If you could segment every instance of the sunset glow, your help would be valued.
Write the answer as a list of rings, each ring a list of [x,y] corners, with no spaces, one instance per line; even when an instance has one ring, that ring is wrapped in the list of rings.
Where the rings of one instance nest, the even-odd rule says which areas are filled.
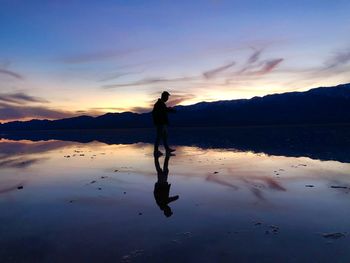
[[[162,90],[168,90],[173,96],[174,103],[185,105],[206,101],[237,99],[291,91],[301,91],[320,86],[332,86],[350,81],[350,66],[349,1],[206,1],[145,1],[94,1],[18,1],[2,0],[0,12],[0,121],[39,119],[52,119],[83,115],[99,115],[108,112],[121,112],[125,111],[148,112]]]

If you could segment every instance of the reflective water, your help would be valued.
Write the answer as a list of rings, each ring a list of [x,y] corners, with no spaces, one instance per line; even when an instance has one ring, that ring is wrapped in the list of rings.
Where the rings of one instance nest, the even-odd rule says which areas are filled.
[[[300,136],[289,135],[283,139],[276,137],[264,147],[261,131],[254,130],[260,139],[251,136],[251,141],[235,133],[234,138],[221,135],[230,131],[215,131],[214,141],[208,136],[199,140],[200,135],[209,133],[203,130],[186,131],[186,140],[175,136],[185,131],[180,129],[172,131],[177,145],[176,156],[153,158],[152,131],[144,132],[141,138],[134,134],[122,132],[91,133],[91,139],[85,140],[86,132],[59,140],[56,133],[36,134],[4,134],[0,142],[0,262],[350,262],[350,194],[350,170],[348,129],[322,133],[322,138],[311,137],[315,140],[323,141],[323,146],[295,142]],[[290,142],[286,148],[285,140]]]

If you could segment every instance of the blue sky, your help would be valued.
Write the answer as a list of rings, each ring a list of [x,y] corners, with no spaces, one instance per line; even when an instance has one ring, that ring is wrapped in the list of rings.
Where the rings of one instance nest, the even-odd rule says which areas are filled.
[[[19,119],[68,117],[83,114],[99,115],[105,112],[134,111],[147,111],[162,90],[168,90],[174,95],[172,103],[189,104],[205,100],[236,99],[297,90],[302,91],[313,87],[334,85],[350,81],[350,1],[223,1],[219,0],[205,1],[32,1],[0,0],[0,121]]]

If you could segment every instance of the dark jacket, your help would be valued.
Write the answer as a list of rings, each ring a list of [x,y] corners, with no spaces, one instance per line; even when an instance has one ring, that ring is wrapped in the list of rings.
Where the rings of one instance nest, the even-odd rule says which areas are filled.
[[[158,100],[154,105],[152,113],[153,121],[155,125],[167,125],[169,124],[168,117],[168,112],[172,112],[175,111],[171,108],[168,108],[164,102],[160,99],[158,99]]]

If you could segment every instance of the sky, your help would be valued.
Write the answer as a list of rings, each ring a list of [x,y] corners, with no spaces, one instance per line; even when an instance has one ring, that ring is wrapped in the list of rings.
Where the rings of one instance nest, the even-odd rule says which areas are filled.
[[[84,115],[98,116],[108,112],[148,112],[162,91],[167,90],[172,94],[170,105],[188,105],[203,101],[230,100],[294,91],[304,91],[314,87],[335,85],[350,82],[350,0],[297,0],[293,1],[269,0],[231,0],[173,1],[101,0],[97,1],[57,0],[40,1],[0,0],[0,122],[17,120],[42,119],[53,119]]]

